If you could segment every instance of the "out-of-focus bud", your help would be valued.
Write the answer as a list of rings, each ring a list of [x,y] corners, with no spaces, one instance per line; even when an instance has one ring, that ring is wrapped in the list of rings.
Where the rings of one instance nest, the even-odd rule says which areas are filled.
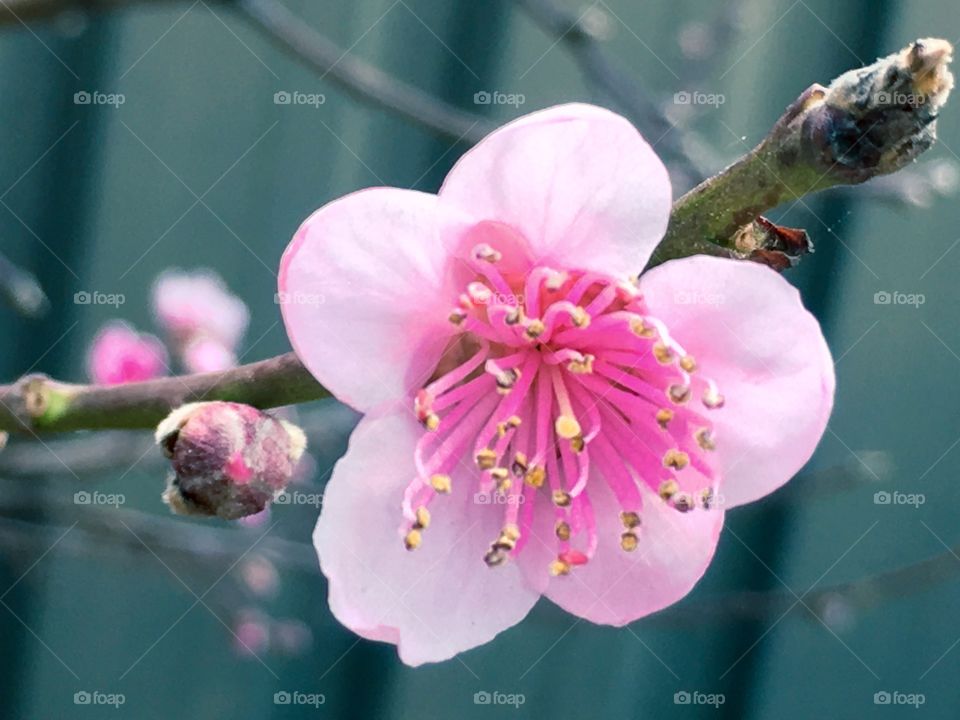
[[[87,361],[88,375],[93,383],[103,385],[113,385],[152,379],[166,374],[168,355],[163,343],[153,335],[139,334],[129,325],[121,321],[114,321],[105,325],[94,338],[88,351]]]
[[[171,459],[174,472],[163,495],[164,500],[177,514],[211,516],[233,520],[261,512],[286,486],[306,446],[306,438],[300,428],[249,406],[230,402],[203,402],[184,405],[174,411],[158,426],[155,436],[165,455]]]
[[[186,272],[176,269],[169,269],[158,276],[153,287],[152,297],[153,311],[158,323],[170,336],[178,346],[183,347],[200,336],[213,339],[232,352],[236,347],[246,330],[249,322],[249,314],[246,304],[239,298],[231,293],[220,276],[211,270],[201,270]]]
[[[182,352],[182,361],[188,372],[193,373],[219,372],[236,366],[237,358],[234,352],[220,341],[206,336],[200,336],[187,343]]]

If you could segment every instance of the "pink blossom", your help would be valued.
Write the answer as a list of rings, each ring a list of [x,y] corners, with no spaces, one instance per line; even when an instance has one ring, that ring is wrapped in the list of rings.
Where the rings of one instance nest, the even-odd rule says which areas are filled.
[[[121,321],[113,321],[103,326],[94,338],[87,353],[87,369],[88,375],[94,384],[113,385],[152,379],[166,374],[168,361],[166,349],[159,339],[150,334],[139,334],[129,325]]]
[[[170,337],[183,357],[185,366],[193,373],[224,369],[236,363],[235,351],[247,328],[249,321],[249,313],[245,303],[228,289],[220,276],[209,270],[186,272],[170,268],[155,280],[152,294],[153,312],[158,323]]]
[[[702,256],[672,261],[630,280],[648,262],[669,221],[671,191],[666,169],[627,120],[599,107],[568,104],[525,116],[493,133],[459,160],[437,195],[378,187],[349,195],[320,208],[300,228],[282,259],[279,290],[292,295],[324,294],[324,305],[284,304],[282,309],[290,341],[309,370],[342,401],[365,413],[328,485],[314,538],[336,618],[362,636],[397,644],[401,659],[412,665],[444,659],[490,640],[523,618],[542,594],[575,615],[597,623],[623,625],[676,602],[690,591],[711,562],[727,508],[755,500],[781,486],[809,460],[826,426],[835,391],[832,360],[817,321],[803,307],[798,292],[774,271],[758,264]]]

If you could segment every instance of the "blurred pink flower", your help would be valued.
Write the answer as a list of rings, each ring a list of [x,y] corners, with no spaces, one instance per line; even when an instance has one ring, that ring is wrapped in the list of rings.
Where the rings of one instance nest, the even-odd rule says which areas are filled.
[[[153,335],[139,334],[129,325],[121,321],[113,321],[103,326],[93,339],[87,355],[87,369],[88,375],[94,384],[113,385],[152,379],[166,374],[168,358],[166,349],[161,341]]]
[[[630,277],[645,267],[669,223],[671,191],[666,168],[627,120],[599,107],[567,104],[523,117],[494,132],[460,159],[436,195],[390,188],[366,189],[335,201],[315,212],[296,233],[281,262],[279,290],[291,297],[324,296],[323,306],[292,302],[281,305],[289,338],[305,366],[341,400],[366,413],[328,484],[314,538],[335,616],[363,637],[395,643],[408,665],[441,660],[488,641],[523,618],[541,595],[593,623],[623,625],[676,602],[690,591],[711,562],[727,508],[758,499],[782,485],[809,460],[827,424],[834,393],[833,363],[819,326],[789,282],[760,264],[707,257],[668,261],[634,281]]]
[[[152,294],[153,311],[157,322],[170,337],[188,370],[193,373],[221,370],[236,364],[235,351],[248,326],[249,314],[246,304],[238,297],[230,292],[221,277],[211,270],[182,271],[178,269],[168,269],[159,275],[154,283]]]

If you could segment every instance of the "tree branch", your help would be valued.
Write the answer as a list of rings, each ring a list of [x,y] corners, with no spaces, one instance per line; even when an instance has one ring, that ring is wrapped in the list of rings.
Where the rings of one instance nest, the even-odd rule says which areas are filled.
[[[264,409],[316,400],[330,395],[308,372],[292,352],[269,359],[220,372],[167,378],[112,386],[83,385],[62,383],[40,375],[28,375],[11,385],[0,386],[0,431],[57,432],[85,429],[153,428],[173,409],[187,402],[215,400],[233,401]]]
[[[655,256],[655,262],[701,253],[769,261],[771,251],[789,266],[807,247],[781,248],[783,238],[770,231],[770,223],[756,223],[761,214],[787,200],[801,200],[805,195],[838,185],[854,185],[904,168],[934,143],[937,117],[954,84],[949,68],[953,46],[941,39],[917,40],[899,52],[868,66],[842,74],[827,88],[815,84],[794,101],[767,136],[754,150],[714,177],[690,191],[675,203],[668,231]]]

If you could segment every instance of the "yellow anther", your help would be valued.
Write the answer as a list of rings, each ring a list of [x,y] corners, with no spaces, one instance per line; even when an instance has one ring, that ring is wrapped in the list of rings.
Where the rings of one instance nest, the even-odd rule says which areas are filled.
[[[689,457],[687,453],[677,449],[669,449],[664,455],[662,461],[664,466],[676,470],[683,470],[689,463]]]
[[[674,416],[674,411],[664,408],[660,408],[657,412],[655,417],[657,422],[662,429],[666,430],[670,422]]]
[[[571,503],[572,498],[566,491],[558,489],[552,492],[552,500],[555,505],[559,507],[568,507]]]
[[[494,249],[486,243],[477,245],[474,249],[474,256],[476,259],[492,263],[495,263],[502,259],[502,254]]]
[[[555,531],[556,537],[562,541],[568,541],[571,536],[571,526],[565,521],[561,520],[556,522]]]
[[[406,535],[404,539],[404,543],[407,550],[415,550],[422,544],[422,536],[420,531],[416,529],[411,529]]]
[[[518,325],[524,318],[523,306],[518,306],[507,313],[504,317],[504,323],[509,326]]]
[[[506,424],[514,428],[519,427],[522,423],[522,419],[516,415],[512,415],[507,419]]]
[[[714,493],[712,488],[706,488],[701,490],[699,494],[700,501],[703,508],[708,510],[712,508],[715,498]]]
[[[452,482],[449,475],[439,474],[435,474],[430,479],[431,487],[437,492],[443,494],[448,494],[451,492]]]
[[[462,324],[467,318],[467,314],[464,310],[460,309],[455,309],[448,315],[448,320],[453,324],[458,326]]]
[[[554,272],[547,276],[544,282],[544,286],[546,289],[554,292],[560,289],[567,280],[567,274],[563,272]]]
[[[699,447],[705,450],[714,450],[716,446],[711,430],[708,428],[701,428],[695,431],[694,436]]]
[[[689,355],[681,357],[678,364],[685,372],[689,373],[693,373],[697,368],[696,362],[694,358]]]
[[[679,485],[676,480],[672,479],[661,482],[658,491],[659,496],[665,501],[667,501],[675,495],[679,490]]]
[[[620,539],[620,544],[622,549],[627,552],[632,552],[636,550],[638,546],[638,539],[635,533],[628,531],[621,534]]]
[[[582,360],[578,359],[572,360],[568,363],[567,368],[569,371],[575,374],[592,374],[595,356],[591,354],[584,355]]]
[[[528,322],[524,332],[529,339],[535,339],[541,335],[542,335],[546,328],[543,322],[538,319],[533,319]]]
[[[555,577],[569,575],[571,568],[569,564],[559,559],[552,561],[549,565],[549,573]]]
[[[495,378],[496,379],[497,391],[501,394],[508,394],[521,376],[521,370],[514,368],[510,368],[497,374]]]
[[[416,528],[421,529],[425,529],[430,525],[431,516],[427,508],[422,506],[416,510]]]
[[[673,497],[672,502],[674,509],[684,513],[688,512],[694,509],[695,505],[693,497],[687,493],[678,493]]]
[[[524,476],[528,469],[528,460],[526,454],[518,450],[515,454],[511,467],[512,472],[518,477]]]
[[[555,422],[555,429],[558,436],[564,439],[571,440],[582,434],[580,425],[574,417],[567,415],[560,415]]]
[[[723,407],[725,400],[724,396],[712,389],[707,388],[703,395],[702,401],[705,406],[710,409],[717,409]]]
[[[630,330],[639,337],[647,339],[655,336],[655,329],[651,326],[646,324],[642,318],[635,318],[630,320]]]
[[[641,525],[641,519],[638,513],[633,511],[625,511],[620,513],[620,518],[623,525],[626,529],[633,529]]]
[[[570,446],[573,452],[578,454],[584,450],[585,446],[585,441],[582,435],[578,435],[570,440]]]
[[[425,417],[422,423],[425,429],[431,432],[435,432],[439,428],[440,422],[440,418],[436,413],[430,412]]]
[[[672,363],[674,361],[675,357],[674,351],[661,341],[657,341],[653,346],[652,351],[656,359],[660,364],[665,365]]]
[[[512,523],[505,525],[501,532],[501,536],[515,542],[519,539],[521,534],[518,526]]]
[[[684,385],[671,385],[668,389],[667,394],[670,400],[676,404],[684,404],[690,399],[691,393],[691,387]]]
[[[576,328],[584,328],[589,326],[591,319],[589,315],[584,308],[577,306],[571,314],[571,320]]]
[[[484,470],[489,470],[495,467],[497,456],[496,452],[493,449],[485,448],[477,453],[475,460],[479,469]]]
[[[506,554],[500,549],[496,548],[492,548],[485,554],[484,559],[485,563],[490,567],[495,567],[504,563],[507,558]]]
[[[480,282],[471,282],[467,288],[468,297],[476,304],[484,305],[489,303],[492,297],[492,292],[489,287]]]
[[[525,473],[525,483],[535,488],[539,488],[543,486],[546,478],[546,472],[544,468],[540,466],[534,465]]]

